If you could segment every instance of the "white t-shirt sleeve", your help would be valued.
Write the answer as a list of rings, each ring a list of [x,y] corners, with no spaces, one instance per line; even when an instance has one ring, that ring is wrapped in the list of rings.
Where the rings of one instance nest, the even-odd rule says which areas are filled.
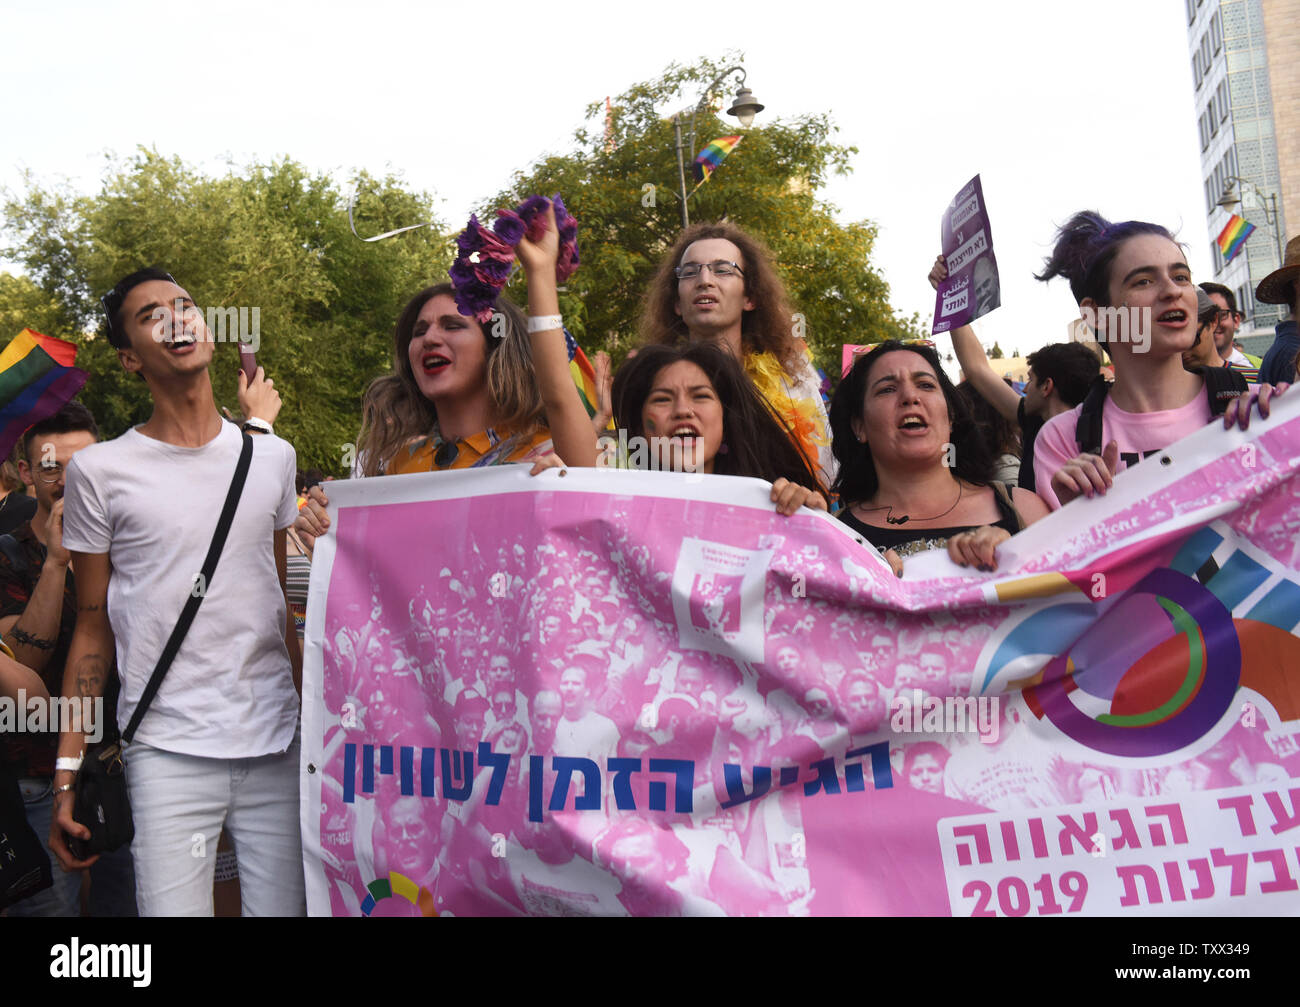
[[[296,452],[292,445],[285,441],[281,441],[285,455],[285,465],[283,481],[284,490],[276,518],[275,529],[279,531],[286,529],[294,524],[298,513],[296,487]],[[251,436],[267,436],[263,434]]]
[[[109,553],[112,537],[106,502],[103,496],[105,488],[99,480],[82,468],[80,457],[73,457],[68,464],[65,490],[63,544],[68,550],[92,554],[104,554]]]

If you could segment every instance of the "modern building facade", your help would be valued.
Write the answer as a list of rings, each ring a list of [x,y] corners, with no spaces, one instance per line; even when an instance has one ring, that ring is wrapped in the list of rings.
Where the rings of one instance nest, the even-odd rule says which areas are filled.
[[[1243,330],[1268,330],[1257,338],[1265,347],[1284,308],[1256,303],[1253,292],[1260,279],[1278,266],[1289,227],[1300,223],[1300,0],[1184,0],[1195,93],[1205,202],[1215,280],[1233,290],[1246,319]],[[1215,241],[1234,212],[1257,227],[1231,263],[1225,264]]]

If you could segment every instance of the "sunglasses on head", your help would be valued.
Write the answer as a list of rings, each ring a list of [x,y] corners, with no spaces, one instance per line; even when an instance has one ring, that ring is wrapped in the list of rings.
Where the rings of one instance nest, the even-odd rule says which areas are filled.
[[[106,316],[109,331],[113,332],[116,328],[115,320],[121,308],[125,298],[138,283],[122,291],[119,285],[111,289],[99,299]],[[176,284],[175,278],[168,273],[164,273],[155,278]]]

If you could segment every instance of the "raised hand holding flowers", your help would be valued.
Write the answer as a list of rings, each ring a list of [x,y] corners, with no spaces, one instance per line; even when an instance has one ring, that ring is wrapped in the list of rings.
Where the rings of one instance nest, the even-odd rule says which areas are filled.
[[[492,316],[492,303],[508,281],[516,256],[520,259],[528,273],[551,264],[554,269],[556,283],[564,283],[580,264],[576,240],[577,225],[558,194],[552,199],[537,195],[530,196],[515,210],[499,209],[492,230],[488,230],[472,214],[466,229],[457,239],[458,255],[449,272],[455,290],[458,311],[485,324]]]

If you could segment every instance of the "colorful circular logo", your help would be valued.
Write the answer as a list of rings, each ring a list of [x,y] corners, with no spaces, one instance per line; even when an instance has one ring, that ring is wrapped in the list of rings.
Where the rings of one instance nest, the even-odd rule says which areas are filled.
[[[386,878],[378,878],[367,885],[367,895],[360,908],[363,916],[410,916],[437,917],[437,913],[432,895],[428,889],[397,872],[390,872]],[[419,912],[414,912],[411,907]]]
[[[1064,638],[1079,638],[1043,668],[1041,682],[1022,691],[1030,710],[1079,743],[1096,751],[1124,757],[1154,757],[1182,749],[1207,733],[1231,705],[1241,678],[1242,654],[1232,615],[1218,598],[1194,579],[1167,568],[1151,571],[1133,588],[1099,606],[1091,625],[1078,636],[1079,604],[1054,607],[1035,614],[1027,622],[1047,621],[1031,628],[1035,637],[1050,634],[1050,623],[1059,623]]]

